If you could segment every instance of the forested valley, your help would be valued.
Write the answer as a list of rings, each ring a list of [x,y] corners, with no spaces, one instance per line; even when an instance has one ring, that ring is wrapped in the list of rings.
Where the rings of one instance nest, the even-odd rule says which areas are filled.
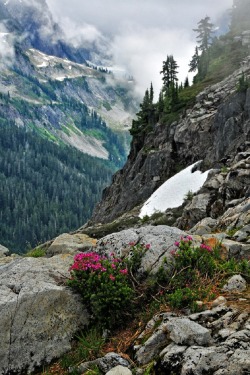
[[[36,131],[29,131],[9,124],[0,126],[0,213],[1,217],[0,236],[2,245],[6,246],[12,251],[21,253],[38,244],[54,237],[60,233],[67,232],[80,226],[89,218],[96,202],[100,199],[103,188],[110,183],[111,177],[114,171],[114,166],[111,161],[95,158],[82,153],[76,149],[66,145],[59,145],[37,135]]]

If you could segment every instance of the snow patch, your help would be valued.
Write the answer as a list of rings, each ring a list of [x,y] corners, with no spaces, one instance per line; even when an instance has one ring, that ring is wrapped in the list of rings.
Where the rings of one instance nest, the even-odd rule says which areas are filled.
[[[206,180],[209,170],[203,173],[198,170],[192,173],[193,168],[198,165],[200,161],[193,164],[175,175],[169,179],[158,188],[144,204],[140,212],[139,217],[142,218],[147,215],[151,216],[155,211],[164,212],[169,208],[180,207],[184,201],[185,196],[189,191],[196,192],[201,188]]]

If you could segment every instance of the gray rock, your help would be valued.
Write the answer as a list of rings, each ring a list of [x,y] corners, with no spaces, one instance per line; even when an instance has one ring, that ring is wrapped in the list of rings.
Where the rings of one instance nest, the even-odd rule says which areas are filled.
[[[225,239],[222,241],[223,247],[227,250],[227,254],[229,258],[234,257],[239,257],[241,252],[243,248],[243,244],[240,243],[229,239]]]
[[[196,344],[205,346],[211,344],[212,340],[209,330],[198,324],[192,321],[187,318],[170,318],[166,325],[167,328],[170,332],[170,337],[176,344],[185,345],[192,345]]]
[[[95,240],[84,234],[76,233],[78,234],[72,234],[64,233],[56,238],[47,250],[46,253],[49,256],[53,256],[59,254],[75,254],[78,252],[82,252],[90,250],[90,249],[96,245],[96,240]]]
[[[160,353],[160,357],[162,357],[161,362],[160,360],[161,365],[161,369],[164,369],[168,371],[179,372],[182,366],[183,355],[187,348],[187,346],[179,346],[172,343],[168,346]]]
[[[118,354],[116,353],[111,352],[107,354],[102,358],[101,358],[98,364],[99,369],[105,373],[109,371],[113,368],[119,365],[125,367],[130,367],[130,366],[129,362]]]
[[[9,249],[1,245],[0,246],[0,258],[7,256],[9,253]]]
[[[131,251],[130,243],[138,243],[149,244],[150,248],[146,252],[142,259],[141,268],[141,272],[148,271],[156,272],[165,257],[171,257],[170,252],[174,247],[174,242],[180,240],[180,237],[186,235],[186,233],[176,228],[162,225],[156,226],[149,226],[151,225],[143,227],[126,230],[106,236],[97,242],[96,252],[110,254],[111,251],[120,256],[128,256]],[[131,252],[130,256],[132,256]]]
[[[132,375],[132,374],[131,370],[130,370],[126,367],[119,365],[113,368],[105,374],[108,375]]]
[[[125,368],[131,367],[128,361],[116,353],[112,352],[110,352],[103,357],[95,359],[96,360],[85,362],[83,363],[78,366],[78,371],[81,373],[87,371],[90,367],[94,365],[98,367],[105,374],[118,366]],[[124,374],[125,375],[127,374],[123,372]]]
[[[250,224],[245,226],[234,234],[234,238],[238,241],[248,241],[246,240],[250,239]]]
[[[214,373],[214,375],[247,375],[249,374],[250,364],[250,349],[247,350],[237,349],[236,350],[229,358],[225,365],[226,368],[222,369],[219,370]]]
[[[249,90],[245,93],[236,93],[237,83],[244,68],[244,74],[249,75],[250,67],[249,60],[244,66],[218,84],[208,87],[197,96],[195,105],[186,112],[179,120],[174,122],[167,127],[162,124],[156,124],[153,129],[142,138],[135,137],[132,142],[131,151],[126,164],[121,171],[117,172],[112,181],[112,185],[105,190],[102,201],[96,208],[92,218],[92,222],[99,222],[108,223],[120,216],[145,202],[160,185],[176,173],[176,166],[183,168],[198,160],[204,160],[204,164],[209,168],[217,165],[223,157],[228,165],[234,158],[242,147],[249,138]],[[246,193],[245,186],[241,187],[236,178],[228,188],[225,187],[225,192],[218,198],[223,200],[227,195],[229,200],[241,198]],[[213,179],[202,194],[213,189],[220,189],[220,180]],[[195,222],[189,224],[188,220],[184,222],[182,228],[192,227],[203,218],[209,216],[207,212]],[[218,199],[214,194],[210,203],[212,204]],[[160,177],[159,181],[154,180],[155,175]],[[153,149],[153,152],[146,152],[147,149]],[[231,189],[236,184],[237,190]],[[240,152],[248,151],[242,148]],[[247,181],[247,175],[242,179]],[[217,210],[218,206],[213,208]],[[201,215],[201,211],[197,213]]]
[[[183,220],[188,222],[190,226],[193,226],[206,217],[207,217],[207,209],[210,203],[211,198],[210,194],[206,193],[202,194],[198,194],[194,196],[190,204],[186,206],[183,212]]]
[[[247,289],[247,284],[244,278],[240,275],[235,275],[229,279],[227,283],[223,286],[223,290],[226,291],[232,291],[241,292]]]
[[[161,351],[169,342],[169,340],[166,333],[166,328],[164,331],[164,325],[155,332],[152,335],[136,352],[135,358],[139,365],[144,365],[148,363],[155,357],[159,355]]]
[[[228,340],[236,339],[238,341],[249,343],[250,343],[250,331],[246,329],[236,332],[233,332],[228,338]]]
[[[222,304],[226,304],[227,302],[226,298],[224,296],[220,296],[218,297],[213,301],[212,302],[211,306],[214,307],[218,306]]]
[[[181,375],[190,375],[188,374],[202,375],[207,373],[214,374],[216,370],[217,370],[226,365],[228,360],[229,356],[225,348],[217,347],[214,346],[206,348],[201,347],[197,346],[192,346],[185,351],[184,358],[184,363],[182,368]]]
[[[198,222],[193,228],[191,228],[189,232],[191,233],[195,233],[197,235],[202,235],[210,233],[217,225],[217,220],[209,217],[207,217]]]
[[[0,364],[1,374],[10,373],[29,373],[42,364],[49,363],[71,349],[70,343],[73,335],[88,323],[88,316],[78,296],[69,289],[62,285],[68,275],[68,269],[73,260],[72,256],[56,256],[50,259],[44,258],[21,258],[14,260],[10,263],[0,267]]]
[[[246,198],[239,204],[234,207],[232,207],[225,211],[223,215],[220,218],[218,223],[220,227],[225,227],[229,229],[233,229],[237,227],[243,227],[249,224],[250,220],[250,198]]]

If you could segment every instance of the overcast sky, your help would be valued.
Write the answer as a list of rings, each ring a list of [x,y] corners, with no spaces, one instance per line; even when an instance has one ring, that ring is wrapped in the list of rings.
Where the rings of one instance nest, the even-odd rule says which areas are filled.
[[[173,55],[179,66],[179,79],[183,82],[188,72],[188,64],[193,54],[196,41],[196,35],[192,30],[203,17],[208,16],[215,25],[222,15],[232,7],[233,0],[104,0],[46,0],[57,22],[62,26],[72,41],[85,43],[97,40],[101,45],[103,36],[111,40],[110,51],[114,57],[114,64],[124,66],[136,80],[138,92],[143,94],[152,81],[157,93],[162,85],[161,77],[159,73],[162,67],[162,63],[168,55]]]

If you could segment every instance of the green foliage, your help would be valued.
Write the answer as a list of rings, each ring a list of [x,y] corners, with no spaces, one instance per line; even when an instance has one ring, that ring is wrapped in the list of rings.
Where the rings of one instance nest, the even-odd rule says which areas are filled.
[[[150,249],[150,244],[136,243],[130,243],[131,250],[128,259],[125,260],[128,267],[129,271],[133,273],[137,272],[140,267],[142,258],[146,252]]]
[[[243,276],[249,279],[250,277],[250,264],[249,260],[244,259],[240,261],[235,260],[237,259],[232,258],[228,260],[219,264],[218,265],[218,269],[221,271],[225,272],[227,275],[240,274],[245,275]]]
[[[69,146],[59,146],[38,136],[36,131],[28,131],[11,124],[0,126],[0,235],[2,244],[15,252],[25,252],[28,242],[33,249],[38,244],[46,241],[64,232],[68,232],[78,228],[89,218],[96,203],[100,198],[103,188],[109,184],[113,173],[115,169],[113,164],[109,161],[91,157]]]
[[[237,92],[246,92],[249,87],[250,87],[250,83],[249,79],[246,78],[243,72],[242,75],[239,79],[239,82],[237,88]]]
[[[44,257],[46,255],[46,251],[45,250],[38,247],[29,251],[24,255],[27,257],[35,257],[33,258]]]
[[[156,114],[156,107],[153,102],[154,96],[153,87],[151,82],[150,90],[147,89],[144,96],[142,103],[140,105],[140,111],[135,115],[137,115],[137,119],[132,121],[132,126],[130,130],[130,134],[133,136],[142,136],[146,133],[153,129],[152,128],[152,127],[157,119]]]
[[[93,253],[79,254],[75,255],[74,262],[70,269],[72,278],[68,281],[68,285],[77,289],[80,293],[84,302],[89,310],[95,322],[104,327],[110,328],[122,323],[126,316],[131,310],[131,299],[134,293],[130,285],[128,277],[128,271],[126,263],[112,255],[109,258]]]
[[[106,328],[113,328],[125,323],[127,319],[131,317],[136,307],[136,304],[133,299],[137,292],[135,285],[139,286],[139,281],[145,279],[145,274],[139,274],[140,265],[145,252],[149,250],[150,244],[133,243],[129,243],[129,254],[123,259],[117,258],[113,253],[108,257],[100,255],[96,253],[81,253],[76,255],[74,259],[74,264],[70,267],[71,277],[68,281],[69,286],[75,288],[80,294],[84,303],[92,316],[94,323]]]
[[[234,236],[236,232],[240,230],[242,227],[235,227],[231,229],[228,229],[226,233],[228,235],[226,236],[233,237]]]
[[[207,52],[210,44],[211,44],[212,35],[214,26],[210,21],[210,17],[206,16],[203,20],[202,18],[198,23],[198,25],[197,29],[192,29],[198,34],[197,37],[198,45],[198,49],[202,51],[203,52]]]
[[[110,104],[108,103],[110,102],[105,101],[102,103],[104,108],[108,111],[112,110],[112,108]]]
[[[174,291],[173,293],[168,296],[168,301],[171,307],[175,309],[180,309],[184,307],[189,307],[193,310],[191,311],[196,311],[197,307],[197,303],[196,302],[200,297],[200,296],[197,290],[186,287],[186,288],[179,289],[179,288]]]
[[[241,274],[248,278],[250,277],[250,264],[249,260],[236,261],[235,259],[225,260],[220,256],[220,245],[215,246],[213,249],[203,243],[198,247],[193,245],[191,236],[181,238],[180,242],[175,243],[176,248],[170,252],[174,259],[165,259],[156,276],[156,282],[162,288],[160,293],[166,292],[165,297],[170,306],[177,309],[189,307],[193,311],[197,311],[197,307],[196,300],[209,300],[215,297],[215,293],[216,285],[226,278],[230,275],[237,273]]]
[[[81,362],[90,361],[102,355],[102,349],[105,343],[105,339],[103,337],[102,332],[95,327],[92,327],[84,331],[75,337],[76,343],[74,350],[68,354],[66,354],[62,357],[60,361],[60,365],[63,369],[67,370],[71,367],[77,366]],[[96,374],[100,374],[97,371]]]
[[[184,199],[186,201],[191,201],[194,195],[194,193],[190,190],[185,194]]]

